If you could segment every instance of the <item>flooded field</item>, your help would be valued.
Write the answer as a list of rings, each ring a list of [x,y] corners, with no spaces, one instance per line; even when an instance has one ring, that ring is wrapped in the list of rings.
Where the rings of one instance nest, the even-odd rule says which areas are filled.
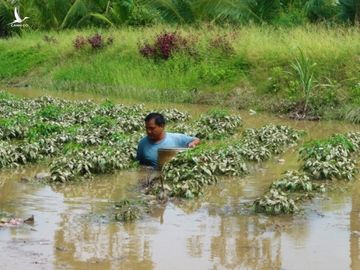
[[[15,170],[4,169],[0,171],[0,210],[11,213],[15,216],[25,218],[34,215],[35,223],[9,228],[0,228],[0,269],[189,269],[348,269],[355,270],[360,269],[360,181],[339,183],[337,190],[327,192],[308,202],[301,213],[290,216],[268,216],[252,213],[246,205],[265,192],[271,182],[278,178],[285,170],[299,168],[298,148],[292,148],[283,154],[263,163],[257,164],[250,174],[244,177],[223,177],[217,185],[209,187],[199,199],[183,201],[173,200],[157,208],[144,218],[133,223],[120,223],[109,219],[114,202],[127,198],[135,198],[141,196],[138,183],[146,178],[146,172],[140,170],[120,171],[115,174],[99,176],[88,182],[52,186],[25,182],[20,179],[47,170],[46,163],[21,167]],[[360,126],[337,122],[297,122],[261,114],[250,115],[240,111],[245,127],[259,127],[267,123],[282,124],[307,131],[307,135],[303,140],[326,137],[334,133],[343,133],[347,131],[360,131]],[[164,104],[164,107],[176,106],[197,116],[207,107]],[[25,90],[12,90],[17,94],[26,95]],[[26,94],[43,95],[41,91]],[[81,98],[70,96],[61,96],[65,98]],[[278,159],[284,159],[285,163],[279,163]]]

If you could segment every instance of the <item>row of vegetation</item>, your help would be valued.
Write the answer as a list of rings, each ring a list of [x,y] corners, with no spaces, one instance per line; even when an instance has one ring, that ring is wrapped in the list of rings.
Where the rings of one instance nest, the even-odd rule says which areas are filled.
[[[270,23],[277,25],[298,25],[308,22],[353,23],[359,22],[360,9],[356,0],[342,0],[338,1],[326,0],[279,0],[275,1],[259,0],[246,1],[240,0],[225,1],[217,0],[112,0],[91,1],[79,0],[74,1],[66,0],[33,0],[27,1],[11,0],[1,0],[0,5],[0,36],[8,35],[19,30],[9,27],[9,23],[13,21],[13,11],[15,6],[20,7],[21,14],[31,18],[27,22],[31,29],[59,30],[68,28],[92,26],[107,27],[124,25],[139,26],[147,26],[160,23],[194,24],[202,22],[214,22],[220,24]]]
[[[99,105],[90,101],[75,102],[47,97],[42,97],[34,99],[23,99],[1,92],[0,97],[0,141],[1,145],[0,156],[0,168],[5,167],[17,166],[40,160],[47,157],[59,157],[52,160],[50,165],[51,181],[58,182],[72,181],[97,174],[110,173],[120,169],[129,168],[136,164],[135,159],[137,144],[143,132],[143,119],[148,112],[140,105],[129,106],[114,104],[108,101]],[[214,109],[190,122],[188,129],[195,131],[192,135],[197,136],[205,140],[222,138],[234,134],[241,124],[241,118],[236,115],[231,115],[226,111]],[[173,109],[164,109],[160,111],[170,123],[170,130],[176,131],[181,124],[171,126],[171,123],[184,121],[190,118],[189,114]]]
[[[78,176],[109,172],[115,170],[129,167],[133,165],[138,140],[141,135],[143,127],[143,119],[147,112],[142,105],[127,106],[112,103],[107,101],[99,105],[90,101],[75,102],[46,97],[42,97],[34,99],[23,99],[1,92],[0,97],[0,142],[1,146],[0,155],[0,168],[16,166],[40,160],[46,157],[62,156],[51,164],[52,181],[63,181],[73,180]],[[189,115],[174,109],[161,110],[169,122],[180,121],[188,119]]]
[[[303,165],[299,171],[288,171],[278,180],[272,183],[267,193],[261,197],[254,201],[255,211],[268,214],[285,214],[294,213],[299,210],[297,203],[310,199],[317,193],[325,191],[325,185],[330,186],[333,179],[346,180],[351,180],[357,172],[356,163],[360,149],[360,133],[348,133],[344,135],[334,135],[329,138],[310,142],[301,147],[300,152],[300,157]]]
[[[275,154],[281,153],[289,147],[297,142],[301,133],[291,128],[283,126],[268,125],[258,129],[248,129],[243,132],[241,138],[235,139],[227,139],[226,143],[220,143],[212,146],[206,145],[180,153],[163,167],[161,181],[153,185],[147,192],[154,193],[167,192],[169,196],[191,198],[202,194],[204,187],[218,182],[218,176],[241,176],[248,173],[248,168],[247,164],[251,161],[260,162],[268,159]]]

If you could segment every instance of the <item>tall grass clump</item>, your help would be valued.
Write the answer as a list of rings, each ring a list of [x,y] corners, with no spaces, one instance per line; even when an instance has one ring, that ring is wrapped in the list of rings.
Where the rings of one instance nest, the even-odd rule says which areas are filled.
[[[306,115],[308,110],[309,99],[310,99],[312,92],[314,88],[315,81],[314,80],[314,69],[316,65],[316,63],[312,62],[300,49],[300,54],[299,58],[295,59],[291,66],[296,73],[300,86],[302,93],[304,104],[303,110],[303,114]]]

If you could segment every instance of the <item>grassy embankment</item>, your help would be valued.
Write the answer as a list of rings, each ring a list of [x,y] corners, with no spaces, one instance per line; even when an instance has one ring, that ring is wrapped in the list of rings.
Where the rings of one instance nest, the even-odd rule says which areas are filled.
[[[291,66],[300,54],[300,49],[309,59],[310,63],[316,63],[314,70],[314,81],[311,88],[309,105],[311,113],[330,118],[347,119],[360,122],[360,30],[353,28],[336,28],[330,29],[318,26],[312,26],[289,29],[275,29],[271,27],[255,27],[250,26],[236,29],[211,27],[196,28],[184,27],[176,30],[187,39],[192,53],[178,53],[168,60],[155,61],[143,57],[139,52],[139,43],[147,42],[152,43],[157,35],[164,31],[176,31],[168,25],[142,29],[94,29],[45,33],[40,32],[26,33],[22,36],[0,41],[0,83],[9,86],[22,86],[27,85],[34,88],[91,92],[143,101],[161,101],[202,103],[204,102],[231,105],[241,108],[261,109],[279,112],[287,112],[297,107],[304,99],[298,75]],[[114,43],[96,51],[90,47],[79,49],[74,48],[74,40],[80,35],[87,37],[99,32],[104,38],[113,37]]]

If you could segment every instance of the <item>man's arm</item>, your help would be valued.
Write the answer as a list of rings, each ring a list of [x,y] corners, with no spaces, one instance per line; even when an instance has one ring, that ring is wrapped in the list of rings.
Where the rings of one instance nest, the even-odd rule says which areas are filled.
[[[143,147],[141,141],[140,141],[138,145],[136,157],[136,160],[139,161],[140,164],[144,163],[143,162]]]

